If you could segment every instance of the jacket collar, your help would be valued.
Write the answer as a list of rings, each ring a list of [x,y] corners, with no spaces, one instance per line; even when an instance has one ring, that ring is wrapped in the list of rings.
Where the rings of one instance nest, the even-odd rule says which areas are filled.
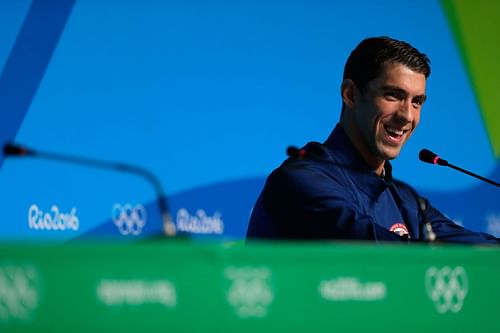
[[[392,167],[389,161],[385,161],[384,168],[385,173],[384,177],[378,176],[372,168],[368,165],[354,146],[340,124],[337,124],[333,131],[324,143],[331,157],[335,160],[335,164],[340,165],[351,180],[360,190],[372,197],[377,197],[393,183],[392,172]]]

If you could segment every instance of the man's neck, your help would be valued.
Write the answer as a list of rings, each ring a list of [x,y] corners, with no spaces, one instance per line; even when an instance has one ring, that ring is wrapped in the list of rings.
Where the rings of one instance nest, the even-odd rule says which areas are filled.
[[[341,120],[340,124],[344,130],[344,131],[355,148],[364,160],[374,171],[378,176],[383,176],[384,170],[385,160],[381,160],[373,157],[367,145],[364,141],[359,132],[355,127],[349,125],[347,121],[343,121]]]

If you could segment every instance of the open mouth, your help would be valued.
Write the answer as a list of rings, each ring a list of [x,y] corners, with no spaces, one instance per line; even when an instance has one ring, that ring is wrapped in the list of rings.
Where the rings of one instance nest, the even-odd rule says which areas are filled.
[[[397,140],[401,140],[403,136],[408,130],[399,129],[392,127],[388,126],[384,126],[384,128],[388,135],[392,138]]]

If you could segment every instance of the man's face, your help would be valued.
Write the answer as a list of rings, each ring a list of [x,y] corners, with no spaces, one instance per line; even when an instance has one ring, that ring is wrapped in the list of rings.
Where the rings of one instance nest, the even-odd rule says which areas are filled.
[[[425,100],[426,79],[424,74],[418,73],[401,64],[386,64],[385,70],[379,77],[369,82],[363,95],[357,92],[357,101],[354,112],[355,120],[361,138],[368,149],[368,153],[373,161],[391,160],[398,156],[403,145],[408,139],[419,123],[421,108]]]

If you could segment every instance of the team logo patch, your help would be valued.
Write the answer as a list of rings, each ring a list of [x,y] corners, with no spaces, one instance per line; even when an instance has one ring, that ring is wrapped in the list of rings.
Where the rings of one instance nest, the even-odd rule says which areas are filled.
[[[409,233],[407,228],[404,224],[400,223],[396,223],[391,226],[389,230],[392,232],[396,233],[399,236],[407,236],[409,239]]]

